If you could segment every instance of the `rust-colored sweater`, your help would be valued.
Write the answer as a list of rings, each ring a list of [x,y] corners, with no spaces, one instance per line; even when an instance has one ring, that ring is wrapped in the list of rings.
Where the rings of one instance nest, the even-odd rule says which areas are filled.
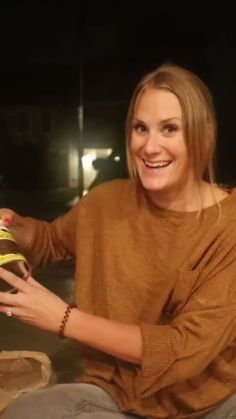
[[[83,347],[82,352],[86,374],[78,379],[99,385],[110,393],[123,411],[134,413],[150,418],[160,418],[171,419],[199,417],[236,391],[236,190],[232,191],[221,203],[221,216],[217,205],[204,209],[199,217],[196,212],[184,213],[159,209],[150,202],[140,184],[129,180],[116,180],[96,187],[66,214],[50,224],[28,218],[19,219],[21,225],[15,233],[19,244],[31,262],[35,265],[57,260],[65,260],[71,257],[76,259],[75,287],[77,304],[83,311],[114,320],[140,325],[143,342],[143,353],[141,366],[119,360],[95,350]]]

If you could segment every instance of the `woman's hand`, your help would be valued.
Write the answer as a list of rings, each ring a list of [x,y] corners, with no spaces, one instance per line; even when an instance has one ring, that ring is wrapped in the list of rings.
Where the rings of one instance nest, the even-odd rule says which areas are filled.
[[[17,243],[18,247],[23,254],[25,254],[25,249],[29,249],[31,248],[32,236],[32,232],[31,228],[28,223],[25,223],[25,217],[23,217],[12,210],[7,208],[0,208],[0,222],[5,226],[10,228],[10,230],[14,237]]]
[[[121,323],[83,312],[78,309],[73,309],[70,314],[65,330],[65,336],[72,339],[126,361],[137,364],[141,364],[142,354],[142,340],[140,327],[136,325]],[[4,292],[0,292],[0,312],[7,314],[10,310],[12,316],[24,322],[34,326],[51,332],[58,333],[68,305],[60,298],[37,282],[33,277],[29,276],[27,280],[22,279],[10,272],[0,267],[0,279],[4,280],[14,288],[18,290],[17,294],[12,294]]]
[[[12,316],[24,322],[32,325],[38,328],[57,333],[65,312],[67,305],[62,299],[37,282],[31,275],[25,280],[18,277],[12,273],[0,267],[0,280],[4,280],[19,291],[15,294],[4,292],[0,292],[0,312],[7,314],[10,307],[12,314]]]
[[[13,228],[14,227],[15,219],[16,218],[15,215],[16,214],[13,210],[6,208],[0,208],[0,217],[4,225],[8,227],[8,226],[13,224]]]

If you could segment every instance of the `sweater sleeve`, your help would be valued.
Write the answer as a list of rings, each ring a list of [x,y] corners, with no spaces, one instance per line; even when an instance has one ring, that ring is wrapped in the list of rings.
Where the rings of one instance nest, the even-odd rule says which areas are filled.
[[[73,258],[75,253],[75,247],[77,232],[77,221],[79,209],[79,203],[64,215],[59,217],[50,223],[40,220],[27,217],[22,217],[16,214],[16,226],[12,229],[19,247],[33,267],[42,265],[48,262],[67,260]]]
[[[97,225],[97,214],[100,208],[103,212],[104,201],[109,204],[112,199],[111,193],[113,190],[111,181],[107,186],[99,185],[82,198],[72,209],[62,216],[57,218],[51,223],[27,217],[23,217],[17,214],[14,217],[14,227],[12,231],[15,237],[19,247],[33,267],[49,262],[59,261],[71,259],[75,256],[75,251],[78,235],[81,237],[92,233]],[[87,229],[84,226],[86,223]]]
[[[236,336],[236,265],[235,250],[233,249],[224,260],[223,264],[201,280],[201,284],[192,293],[179,314],[167,325],[157,325],[144,323],[140,324],[143,343],[143,355],[140,369],[135,382],[137,396],[143,398],[149,396],[166,387],[192,378],[200,374],[232,342]]]

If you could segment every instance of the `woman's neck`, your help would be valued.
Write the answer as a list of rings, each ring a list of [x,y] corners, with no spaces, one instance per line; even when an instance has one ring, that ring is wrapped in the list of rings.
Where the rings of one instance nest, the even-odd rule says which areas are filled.
[[[170,210],[184,212],[189,212],[200,211],[205,208],[212,206],[219,202],[227,196],[227,192],[224,191],[215,185],[202,181],[193,183],[189,188],[186,187],[173,192],[167,193],[158,192],[154,191],[147,191],[148,196],[157,207]]]

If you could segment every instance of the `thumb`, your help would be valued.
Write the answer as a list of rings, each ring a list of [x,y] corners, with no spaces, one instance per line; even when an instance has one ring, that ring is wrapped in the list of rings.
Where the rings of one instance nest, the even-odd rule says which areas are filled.
[[[14,214],[15,214],[13,210],[2,208],[4,209],[0,209],[0,217],[4,225],[7,227],[11,226],[14,222]]]
[[[30,275],[25,279],[27,282],[27,283],[31,284],[37,288],[46,289],[44,286],[37,281]]]

